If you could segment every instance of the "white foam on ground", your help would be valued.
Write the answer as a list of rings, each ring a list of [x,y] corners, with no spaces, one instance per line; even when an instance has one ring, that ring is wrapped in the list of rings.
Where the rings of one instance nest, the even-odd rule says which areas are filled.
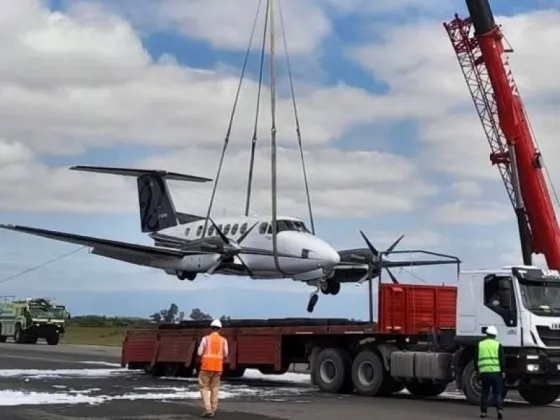
[[[23,370],[19,369],[0,369],[0,378],[13,378],[17,377],[37,379],[48,378],[75,377],[107,377],[122,374],[129,374],[131,371],[121,368],[119,369],[54,369],[56,370],[27,369]]]
[[[121,364],[119,363],[115,363],[103,361],[81,361],[78,363],[92,365],[97,365],[110,367],[121,368]]]
[[[95,396],[87,395],[91,390],[82,391],[79,393],[58,393],[30,392],[7,390],[0,390],[0,406],[39,405],[67,404],[65,405],[86,404],[95,405],[117,400],[157,400],[194,399],[200,398],[200,393],[197,391],[187,391],[183,390],[175,393],[162,393],[136,394],[130,393],[112,396],[106,395],[101,395]],[[227,399],[242,396],[238,393],[220,391],[220,399]]]
[[[294,383],[303,384],[310,384],[310,374],[288,372],[280,375],[264,375],[258,370],[251,369],[247,369],[242,379],[257,379],[267,381],[274,381]]]

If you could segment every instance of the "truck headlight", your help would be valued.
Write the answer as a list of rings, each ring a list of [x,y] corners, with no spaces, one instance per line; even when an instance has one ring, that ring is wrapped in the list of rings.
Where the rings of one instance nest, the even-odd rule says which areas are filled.
[[[537,364],[529,364],[526,366],[526,370],[529,372],[538,372],[539,370],[539,365]]]

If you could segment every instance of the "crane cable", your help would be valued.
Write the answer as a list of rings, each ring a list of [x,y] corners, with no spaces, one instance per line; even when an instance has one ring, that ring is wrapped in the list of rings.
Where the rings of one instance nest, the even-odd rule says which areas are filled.
[[[249,216],[252,185],[254,165],[256,149],[258,125],[263,76],[264,70],[264,62],[266,50],[266,44],[268,25],[268,17],[270,4],[267,0],[265,16],[264,29],[262,41],[259,76],[256,109],[253,134],[251,144],[251,152],[248,177],[245,210],[245,216]]]
[[[259,0],[259,2],[255,16],[252,29],[248,47],[246,52],[242,69],[239,81],[233,106],[224,142],[216,176],[209,204],[202,234],[202,238],[204,238],[207,231],[207,227],[211,212],[223,164],[230,137],[241,89],[245,74],[257,23],[260,10],[263,0]]]
[[[23,275],[38,269],[46,266],[52,263],[67,257],[89,247],[85,246],[82,246],[78,248],[60,255],[54,258],[42,263],[27,268],[23,270],[0,280],[0,284],[2,284],[19,277]]]
[[[308,208],[311,231],[314,236],[315,234],[315,229],[313,213],[306,168],[302,143],[302,139],[299,118],[297,107],[290,60],[288,48],[281,1],[278,2],[280,21],[283,37],[283,41],[290,86],[294,115],[296,126],[296,130],[301,161]]]

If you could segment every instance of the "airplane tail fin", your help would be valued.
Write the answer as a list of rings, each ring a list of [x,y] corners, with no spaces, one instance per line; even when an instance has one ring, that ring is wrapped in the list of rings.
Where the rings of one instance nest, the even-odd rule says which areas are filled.
[[[191,182],[210,182],[212,179],[177,173],[158,170],[147,170],[127,168],[98,167],[94,166],[72,166],[70,170],[101,173],[125,176],[132,176],[137,178],[137,183],[141,228],[142,232],[147,233],[154,232],[191,221],[204,219],[202,217],[177,212],[166,182],[168,180],[175,180]]]

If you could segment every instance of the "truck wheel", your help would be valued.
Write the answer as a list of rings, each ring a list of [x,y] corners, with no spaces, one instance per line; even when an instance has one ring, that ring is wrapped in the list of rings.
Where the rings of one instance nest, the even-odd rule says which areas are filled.
[[[8,337],[6,336],[0,336],[0,343],[2,343],[6,342]]]
[[[27,337],[26,343],[31,344],[36,344],[38,340],[38,337],[35,335],[29,335],[31,336]]]
[[[481,397],[481,387],[478,375],[475,368],[474,361],[470,361],[465,367],[462,373],[461,378],[462,390],[468,402],[472,405],[479,405]],[[488,405],[491,406],[494,404],[494,400],[493,395],[489,395]],[[502,395],[503,400],[506,397],[508,390],[504,387]]]
[[[352,381],[358,395],[365,396],[374,396],[391,395],[394,383],[385,370],[382,362],[380,358],[374,351],[367,349],[360,352],[356,357],[352,365]]]
[[[60,336],[57,332],[56,334],[53,334],[46,337],[46,341],[48,345],[58,345],[60,340]]]
[[[419,398],[423,398],[436,397],[443,393],[447,389],[447,384],[435,383],[417,383],[413,382],[406,385],[406,388],[413,397]]]
[[[20,344],[24,342],[24,333],[21,328],[21,324],[17,324],[15,330],[13,340],[14,338],[14,342]]]
[[[532,405],[544,406],[550,404],[554,402],[559,398],[560,394],[560,387],[538,387],[540,388],[526,389],[521,389],[518,391],[522,398],[528,403]]]
[[[352,363],[349,354],[345,351],[341,349],[331,348],[325,348],[318,354],[312,374],[314,381],[322,392],[331,393],[347,393],[352,391],[351,372]]]
[[[228,378],[239,378],[243,377],[244,374],[246,369],[243,367],[239,367],[237,368],[232,370],[228,369],[225,376]]]

